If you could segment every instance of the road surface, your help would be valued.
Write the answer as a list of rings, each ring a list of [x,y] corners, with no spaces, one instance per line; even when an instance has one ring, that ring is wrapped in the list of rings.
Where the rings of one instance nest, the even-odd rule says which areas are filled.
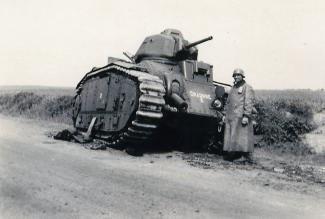
[[[279,190],[270,187],[252,183],[249,179],[250,175],[255,174],[254,170],[248,173],[243,170],[238,171],[205,169],[191,166],[174,152],[166,154],[148,154],[141,157],[130,157],[123,152],[110,149],[103,151],[94,151],[86,149],[79,144],[54,140],[46,136],[48,132],[61,128],[57,124],[25,119],[11,118],[0,115],[0,218],[121,218],[325,218],[325,194],[313,195],[293,191]]]

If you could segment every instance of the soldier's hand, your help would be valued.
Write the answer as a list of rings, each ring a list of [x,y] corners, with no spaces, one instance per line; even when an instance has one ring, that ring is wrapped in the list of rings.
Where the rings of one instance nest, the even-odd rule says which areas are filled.
[[[248,119],[245,115],[242,119],[242,125],[245,126],[248,124]]]
[[[218,126],[222,127],[224,125],[225,121],[225,117],[224,115],[218,123]]]

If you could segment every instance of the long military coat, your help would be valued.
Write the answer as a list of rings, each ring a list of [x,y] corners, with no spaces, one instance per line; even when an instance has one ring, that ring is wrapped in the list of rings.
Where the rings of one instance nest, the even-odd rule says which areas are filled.
[[[244,81],[239,84],[233,86],[229,93],[225,109],[226,114],[225,123],[224,147],[223,150],[225,151],[240,152],[252,152],[254,148],[254,140],[253,131],[252,116],[253,106],[254,108],[255,95],[253,90],[251,86]],[[242,124],[242,119],[244,115],[248,118],[248,124],[244,126]]]

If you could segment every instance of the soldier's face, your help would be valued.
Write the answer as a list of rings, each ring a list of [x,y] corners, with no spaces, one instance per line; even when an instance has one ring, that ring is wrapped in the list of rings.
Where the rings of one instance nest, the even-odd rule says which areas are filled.
[[[235,74],[233,77],[236,84],[237,83],[243,80],[243,76],[239,74]]]

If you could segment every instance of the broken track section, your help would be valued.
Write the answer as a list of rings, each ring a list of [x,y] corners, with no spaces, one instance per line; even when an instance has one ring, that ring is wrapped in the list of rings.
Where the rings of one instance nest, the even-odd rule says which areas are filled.
[[[137,107],[131,112],[129,112],[129,117],[127,120],[126,125],[118,130],[109,130],[100,128],[106,125],[98,117],[95,125],[91,126],[92,123],[89,124],[87,134],[82,134],[88,139],[90,133],[96,137],[104,140],[107,142],[107,146],[120,148],[127,144],[141,144],[147,142],[152,136],[156,130],[163,116],[162,109],[165,102],[164,97],[165,93],[165,89],[163,85],[163,81],[158,77],[147,73],[138,69],[133,69],[131,64],[122,62],[115,62],[107,67],[88,73],[77,86],[79,93],[76,98],[84,92],[87,81],[98,76],[102,78],[117,76],[126,80],[131,80],[136,87],[136,99],[134,105]],[[79,133],[86,130],[78,127],[78,121],[80,121],[80,108],[79,113],[76,117],[75,127]],[[96,115],[94,114],[91,119],[91,121],[95,121]],[[119,85],[118,89],[123,89],[122,85]],[[117,116],[123,116],[122,114]]]

